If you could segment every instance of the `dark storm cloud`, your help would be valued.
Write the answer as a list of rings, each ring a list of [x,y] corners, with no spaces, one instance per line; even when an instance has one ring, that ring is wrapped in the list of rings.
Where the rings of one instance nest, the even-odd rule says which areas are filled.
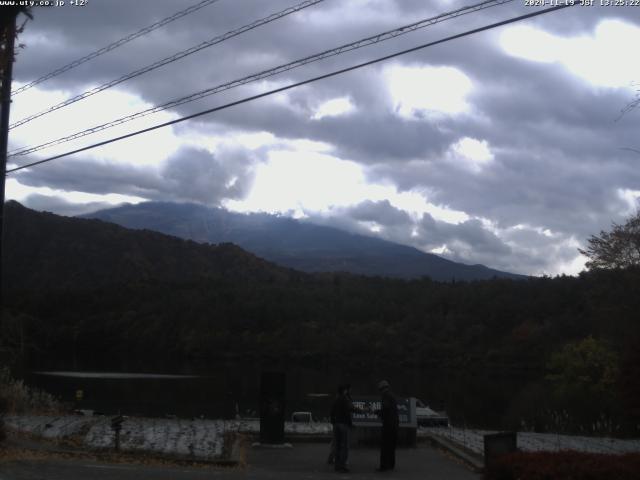
[[[374,33],[392,25],[382,17],[371,17],[369,23],[351,24],[347,30],[338,24],[334,27],[325,20],[317,28],[312,21],[318,16],[328,19],[332,12],[345,7],[343,3],[332,0],[326,2],[260,27],[182,60],[168,69],[170,75],[180,76],[184,89],[197,89],[216,81],[229,80],[245,70],[247,74],[320,51]],[[37,45],[16,69],[16,79],[22,81],[48,72],[75,59],[186,7],[192,2],[177,3],[169,0],[154,0],[152,7],[147,1],[111,0],[107,2],[96,2],[89,8],[35,10],[35,21],[30,24],[23,38],[29,50],[30,44]],[[81,85],[104,78],[105,74],[142,66],[248,24],[300,2],[293,0],[242,0],[240,9],[238,3],[222,0],[188,16],[171,23],[147,36],[141,37],[101,57],[100,61],[75,69],[73,75],[68,74],[51,81],[50,85]],[[198,68],[198,75],[180,75],[193,68]],[[37,38],[47,37],[51,41],[34,43]],[[328,44],[327,25],[332,32]],[[292,38],[305,40],[292,42]]]
[[[437,221],[430,215],[426,213],[419,224],[420,230],[418,237],[425,244],[433,248],[446,244],[458,243],[466,245],[470,249],[479,254],[488,253],[496,255],[507,255],[511,252],[509,247],[505,245],[503,241],[494,234],[483,227],[482,223],[476,219],[471,219],[459,224],[452,224],[447,222]]]
[[[250,168],[253,159],[244,152],[236,151],[226,152],[223,162],[207,151],[190,148],[183,149],[169,159],[161,174],[165,184],[169,184],[173,197],[182,200],[190,200],[211,205],[218,204],[223,198],[243,198],[248,192],[252,179],[252,172]]]
[[[479,55],[485,45],[471,44],[464,56],[449,47],[450,56],[442,56],[453,65],[457,65],[473,78],[476,89],[471,100],[480,118],[451,119],[448,126],[459,135],[488,141],[495,156],[494,161],[479,172],[463,171],[449,163],[446,158],[428,157],[423,161],[401,166],[380,164],[371,172],[371,179],[390,179],[404,189],[425,188],[432,192],[430,200],[475,215],[491,219],[503,227],[523,223],[548,228],[567,236],[574,234],[582,241],[591,233],[607,227],[612,218],[619,219],[626,209],[618,189],[638,190],[640,185],[638,158],[619,147],[637,144],[638,117],[613,122],[626,100],[625,94],[617,90],[602,88],[596,89],[579,81],[561,65],[545,65],[503,55]],[[472,59],[482,58],[484,65]]]
[[[574,161],[550,149],[532,153],[523,151],[506,154],[497,153],[495,160],[478,174],[470,171],[465,172],[447,162],[419,163],[400,169],[390,166],[381,166],[375,170],[381,177],[372,174],[372,178],[390,178],[403,189],[428,188],[430,192],[428,199],[435,203],[466,212],[470,215],[491,219],[503,228],[523,223],[546,228],[568,235],[575,234],[582,240],[592,233],[607,226],[611,218],[618,218],[625,206],[617,193],[619,188],[637,189],[640,184],[637,158],[625,163],[603,159],[600,166],[581,166],[579,158]]]
[[[442,255],[455,261],[470,264],[484,264],[503,270],[526,274],[540,274],[554,272],[559,264],[568,264],[576,257],[577,249],[570,236],[551,235],[526,227],[507,229],[498,236],[487,226],[477,219],[472,219],[456,224],[436,219],[427,212],[417,219],[402,217],[405,212],[382,202],[365,202],[350,208],[339,209],[326,216],[311,215],[309,221],[367,235],[372,235],[369,222],[373,221],[381,227],[378,236],[390,241],[413,246],[424,251],[440,251],[445,247]],[[369,213],[375,212],[375,206],[385,215],[366,215],[363,219],[357,214],[363,209]],[[388,223],[384,220],[389,218],[394,219]],[[395,221],[401,217],[405,221]],[[395,210],[393,216],[388,213]]]
[[[219,116],[222,122],[234,125],[238,128],[247,127],[260,131],[267,130],[280,137],[289,138],[307,138],[332,144],[336,149],[335,153],[339,156],[364,163],[394,161],[414,158],[431,154],[443,153],[446,148],[456,137],[452,132],[441,130],[438,125],[417,122],[399,118],[390,112],[373,115],[366,108],[366,104],[356,103],[356,111],[348,115],[322,118],[318,120],[312,120],[309,116],[303,117],[281,105],[271,103],[270,108],[255,110],[248,106],[229,111]]]
[[[380,166],[381,171],[405,188],[426,187],[435,193],[431,200],[480,216],[484,215],[506,225],[512,225],[526,220],[537,225],[545,225],[554,230],[578,232],[582,235],[605,222],[621,208],[616,191],[621,188],[637,190],[640,183],[638,159],[619,146],[634,144],[638,122],[613,122],[608,115],[620,95],[604,95],[589,98],[578,88],[563,88],[559,95],[551,93],[548,101],[543,93],[523,95],[515,86],[510,93],[504,91],[502,99],[484,100],[481,107],[483,112],[491,121],[486,125],[468,121],[453,129],[461,135],[487,140],[495,156],[494,161],[478,173],[461,171],[442,159],[432,158],[432,162],[402,168]],[[544,76],[533,90],[543,92]],[[545,80],[557,80],[552,74]],[[574,120],[562,117],[573,116]]]
[[[500,29],[430,48],[395,60],[395,65],[455,67],[470,78],[474,87],[467,99],[472,111],[465,115],[405,119],[396,114],[382,73],[389,64],[375,66],[291,91],[278,98],[267,98],[183,124],[176,130],[220,135],[265,131],[281,139],[308,139],[331,144],[335,156],[364,164],[370,181],[388,181],[402,190],[429,192],[428,201],[468,213],[470,220],[456,225],[437,220],[426,214],[418,222],[387,202],[364,202],[352,208],[334,209],[332,218],[317,219],[356,231],[371,233],[363,222],[374,222],[382,226],[381,236],[429,250],[446,245],[449,257],[469,263],[480,263],[524,273],[551,270],[554,264],[570,262],[577,254],[572,238],[579,241],[619,220],[628,207],[618,193],[620,189],[640,190],[640,156],[620,147],[640,148],[637,133],[640,122],[638,110],[615,122],[618,112],[632,99],[628,91],[593,87],[559,63],[543,64],[509,56],[499,48]],[[426,2],[419,0],[348,2],[330,0],[121,85],[121,89],[156,104],[448,10],[456,9],[469,2]],[[119,193],[153,199],[175,199],[217,204],[224,198],[242,198],[252,185],[252,165],[265,159],[267,152],[225,151],[213,155],[203,150],[183,149],[158,169],[84,160],[66,160],[16,175],[22,184],[96,193]],[[80,8],[39,10],[22,38],[28,47],[19,56],[14,75],[19,82],[28,81],[196,2],[110,0]],[[296,0],[223,0],[42,85],[43,89],[63,88],[77,93],[293,4]],[[512,16],[532,12],[517,1],[426,29],[392,41],[313,64],[272,78],[280,86]],[[599,21],[614,17],[640,26],[640,8],[576,7],[525,22],[560,36],[592,35]],[[488,142],[493,161],[472,169],[456,159],[449,146],[466,137]],[[274,83],[250,85],[175,109],[182,116],[268,89]],[[314,112],[324,101],[346,96],[356,108],[350,114],[313,119]],[[30,201],[46,207],[46,198],[32,197]],[[498,233],[477,219],[493,221]],[[72,207],[56,203],[60,212]]]
[[[368,223],[374,222],[382,229],[381,236],[393,241],[410,244],[428,250],[440,247],[444,244],[455,242],[465,245],[469,248],[473,248],[479,253],[485,253],[505,255],[510,254],[510,249],[501,239],[484,227],[478,219],[472,219],[456,224],[434,219],[430,214],[426,213],[418,219],[414,219],[404,211],[391,205],[388,200],[375,202],[371,201],[364,201],[354,206],[337,209],[338,214],[325,217],[312,216],[311,221],[327,224],[365,233],[371,233]],[[333,223],[337,221],[343,223]]]
[[[372,221],[385,226],[391,226],[406,225],[411,222],[411,217],[404,211],[393,207],[388,200],[375,202],[369,200],[359,204],[348,210],[348,214],[357,221]]]
[[[314,223],[331,226],[366,235],[372,235],[371,224],[375,223],[380,230],[378,236],[390,241],[413,246],[424,251],[431,251],[446,246],[446,257],[465,263],[480,263],[489,264],[513,271],[539,271],[548,265],[543,261],[536,262],[524,257],[514,262],[515,253],[510,246],[487,228],[478,219],[472,219],[456,224],[434,219],[430,214],[426,213],[415,220],[404,211],[393,206],[387,200],[375,202],[366,201],[351,207],[333,209],[330,215],[311,214],[308,220]],[[525,259],[530,260],[530,269],[522,269],[522,263]],[[517,254],[522,256],[522,250]]]
[[[162,70],[163,75],[151,74],[130,83],[147,100],[157,103],[184,93],[293,60],[441,12],[441,8],[420,9],[409,13],[391,2],[370,2],[365,8],[334,0],[324,3],[264,26],[194,55]],[[28,48],[30,39],[36,36],[58,38],[58,42],[46,42],[36,45],[16,68],[16,79],[23,80],[44,73],[98,47],[167,15],[176,9],[175,2],[156,1],[151,9],[146,2],[114,1],[94,4],[90,9],[49,9],[39,12],[25,35]],[[101,57],[99,61],[91,62],[44,85],[71,87],[104,80],[109,74],[116,76],[166,56],[291,5],[292,1],[275,1],[265,2],[244,0],[240,9],[237,2],[221,1],[194,14],[170,24],[147,37],[143,37]],[[396,40],[344,56],[349,59],[366,58],[395,49],[393,45],[414,44],[424,30]],[[285,78],[297,79],[307,75],[300,72],[325,72],[332,61],[324,61],[318,66],[286,74]],[[180,77],[179,90],[176,83],[166,81],[166,75]],[[114,17],[119,17],[117,28],[113,28]]]
[[[136,167],[113,162],[97,162],[85,159],[79,160],[70,160],[22,171],[15,175],[16,180],[25,185],[35,187],[47,187],[68,191],[79,191],[96,194],[105,194],[114,193],[146,198],[150,200],[179,201],[192,201],[216,206],[223,198],[243,198],[252,182],[251,155],[241,151],[227,151],[217,156],[203,150],[192,148],[182,148],[161,167]]]
[[[162,178],[155,169],[122,164],[111,162],[100,162],[84,159],[70,159],[52,164],[45,164],[36,168],[21,171],[14,174],[14,178],[23,185],[35,187],[48,187],[68,191],[80,191],[95,194],[106,194],[113,193],[138,196],[150,196],[162,188]]]
[[[371,235],[371,228],[373,223],[380,228],[379,236],[388,240],[400,243],[411,244],[410,238],[412,230],[416,224],[413,218],[406,212],[393,206],[388,200],[378,201],[366,200],[355,205],[346,207],[331,207],[329,214],[320,214],[313,212],[308,212],[308,221],[315,223],[334,227],[366,235]]]
[[[367,9],[396,13],[383,19],[371,15],[370,23],[356,22],[343,29],[337,21],[329,27],[332,35],[327,36],[327,24],[300,21],[301,16],[311,20],[327,17],[345,7],[339,2],[330,1],[229,41],[162,69],[160,74],[152,73],[126,84],[127,88],[133,88],[146,100],[157,103],[209,86],[329,48],[353,39],[458,6],[444,5],[429,10],[402,2],[391,8],[380,2],[371,2]],[[273,131],[277,136],[311,138],[331,142],[340,148],[337,153],[364,162],[424,156],[433,151],[439,152],[452,141],[451,128],[443,129],[428,124],[405,121],[390,114],[388,95],[378,76],[379,68],[375,68],[316,85],[304,93],[308,104],[333,92],[352,97],[359,109],[358,114],[349,119],[327,118],[315,122],[297,112],[279,110],[267,101],[254,102],[249,106],[208,117],[214,122],[228,123],[230,127]],[[285,7],[290,2],[270,2],[267,8],[263,2],[249,2],[241,15],[237,7],[222,1],[200,11],[189,20],[189,30],[183,29],[186,19],[181,19],[154,33],[158,38],[150,42],[144,39],[136,40],[126,47],[128,55],[107,54],[106,61],[88,63],[86,75],[93,76],[93,81],[108,76],[99,70],[124,72],[160,57],[168,44],[175,43],[174,50],[194,44],[212,35]],[[491,59],[504,57],[489,54],[487,43],[479,36],[460,47],[461,40],[412,55],[406,61],[454,65],[459,61],[462,71],[473,73],[481,83],[484,79],[474,67],[489,75],[511,70]],[[396,49],[404,45],[415,44],[417,39],[434,39],[439,36],[426,29],[396,41],[346,55],[348,59],[370,58]],[[434,27],[438,31],[460,30],[464,24],[479,24],[483,20],[506,14],[505,7],[485,11]],[[136,25],[148,25],[150,12],[137,3],[131,8],[127,2],[125,25],[118,28],[133,31]],[[293,81],[319,73],[325,73],[330,66],[340,66],[350,62],[324,61],[299,71],[294,71],[277,77]],[[69,23],[69,31],[80,27],[76,18],[72,20],[53,8],[54,19],[43,18],[44,30],[61,28],[59,22]],[[102,4],[83,20],[87,23],[113,15],[113,10],[126,8],[114,2],[109,9]],[[153,18],[162,18],[176,5],[160,1],[153,9]],[[201,110],[203,102],[180,107],[181,114]],[[82,71],[64,82],[79,81],[86,73]],[[205,101],[207,105],[221,103],[230,96],[222,95],[219,103],[213,99]],[[290,96],[293,103],[300,94],[292,92]],[[107,36],[105,29],[95,25],[96,30]],[[513,81],[513,76],[504,73],[505,81]],[[179,82],[167,81],[174,74]],[[291,42],[291,38],[305,38],[299,42]],[[541,105],[534,96],[532,105]],[[527,93],[533,89],[523,88]]]

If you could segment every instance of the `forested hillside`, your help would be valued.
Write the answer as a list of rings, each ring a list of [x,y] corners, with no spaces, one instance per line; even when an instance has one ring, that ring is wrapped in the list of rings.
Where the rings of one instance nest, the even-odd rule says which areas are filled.
[[[115,362],[134,360],[140,365],[151,365],[159,358],[176,362],[212,362],[222,358],[288,358],[320,364],[348,359],[350,365],[363,366],[382,361],[396,365],[423,365],[471,377],[480,374],[496,378],[518,378],[519,389],[503,393],[509,404],[486,407],[503,409],[506,421],[526,420],[543,428],[561,420],[551,414],[570,405],[572,413],[565,423],[577,426],[605,414],[612,425],[624,425],[627,430],[637,428],[634,418],[640,417],[639,386],[640,294],[640,271],[636,269],[589,272],[578,277],[534,278],[522,281],[499,279],[488,281],[440,283],[429,280],[396,280],[340,274],[307,274],[277,267],[232,245],[204,245],[146,231],[133,231],[97,220],[75,219],[33,212],[13,202],[7,205],[5,255],[3,259],[5,309],[1,335],[5,358],[21,356],[30,361],[88,355]]]

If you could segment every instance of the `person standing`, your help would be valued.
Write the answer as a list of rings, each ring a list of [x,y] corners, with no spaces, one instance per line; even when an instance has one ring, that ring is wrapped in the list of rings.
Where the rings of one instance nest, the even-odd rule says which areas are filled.
[[[329,450],[329,454],[327,459],[327,463],[331,465],[335,464],[335,432],[332,434],[331,441]],[[335,423],[334,421],[333,414],[331,414],[330,420],[332,424],[332,428],[335,430],[335,426],[334,428]],[[337,393],[335,398],[337,399],[340,395],[341,394]]]
[[[345,473],[349,472],[347,466],[350,430],[353,425],[351,414],[354,412],[361,412],[362,410],[354,406],[350,394],[350,384],[343,384],[338,386],[338,394],[332,406],[331,413],[331,422],[333,426],[334,458],[334,466],[336,471]]]
[[[397,400],[391,390],[389,382],[383,380],[378,383],[378,389],[381,395],[381,410],[377,411],[382,420],[381,439],[380,464],[376,471],[381,471],[393,470],[395,467],[395,453],[397,444],[399,424],[399,420]]]

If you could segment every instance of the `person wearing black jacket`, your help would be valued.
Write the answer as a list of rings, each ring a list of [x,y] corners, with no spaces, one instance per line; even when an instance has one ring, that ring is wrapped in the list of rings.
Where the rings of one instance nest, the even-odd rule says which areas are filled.
[[[351,416],[352,412],[360,412],[362,410],[354,406],[350,394],[350,385],[346,384],[338,385],[338,394],[332,406],[331,413],[331,421],[333,428],[335,455],[334,464],[336,471],[345,473],[350,471],[347,467],[349,440],[349,433],[353,424]]]
[[[391,391],[389,383],[385,380],[378,382],[378,389],[381,395],[382,408],[378,412],[382,422],[381,438],[380,465],[378,471],[394,470],[395,466],[395,452],[397,443],[399,424],[399,420],[397,400]]]

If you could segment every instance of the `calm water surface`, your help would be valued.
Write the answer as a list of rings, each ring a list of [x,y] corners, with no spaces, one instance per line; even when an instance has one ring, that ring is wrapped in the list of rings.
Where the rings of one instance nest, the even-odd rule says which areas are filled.
[[[80,409],[87,409],[106,414],[122,413],[128,415],[222,418],[232,418],[239,414],[243,416],[256,416],[259,408],[261,365],[225,364],[204,373],[170,374],[159,372],[123,372],[64,370],[35,370],[24,375],[26,383],[43,389]],[[388,379],[398,396],[416,396],[436,410],[446,410],[455,423],[482,426],[497,425],[508,406],[508,397],[521,387],[516,380],[488,378],[476,375],[464,377],[453,373],[416,368],[400,368],[388,367],[351,371],[345,366],[317,369],[295,365],[282,368],[287,374],[286,407],[288,417],[294,411],[310,411],[319,420],[327,417],[337,384],[346,381],[351,382],[353,395],[376,395],[375,384],[382,378]],[[75,393],[82,389],[82,398],[78,400]]]

